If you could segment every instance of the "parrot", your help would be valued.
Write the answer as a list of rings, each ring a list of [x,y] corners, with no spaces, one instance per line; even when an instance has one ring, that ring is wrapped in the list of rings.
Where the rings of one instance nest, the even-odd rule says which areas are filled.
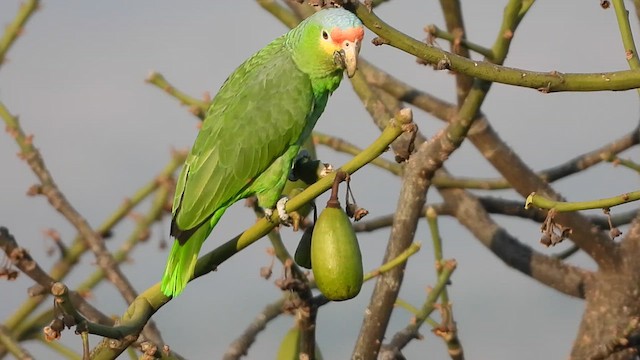
[[[314,13],[288,32],[274,40],[245,61],[228,77],[212,100],[195,141],[178,178],[173,202],[170,235],[174,238],[161,283],[161,291],[168,297],[178,297],[192,277],[201,247],[227,209],[235,202],[256,195],[260,207],[270,216],[275,208],[281,220],[287,219],[284,209],[286,198],[280,198],[294,160],[325,108],[329,97],[338,87],[345,71],[351,78],[357,69],[357,61],[364,33],[363,24],[354,14],[342,8],[327,8]]]

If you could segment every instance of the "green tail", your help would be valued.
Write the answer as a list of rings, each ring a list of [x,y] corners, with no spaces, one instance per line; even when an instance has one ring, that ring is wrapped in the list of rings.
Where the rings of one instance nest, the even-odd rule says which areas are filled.
[[[174,241],[167,263],[165,271],[162,279],[161,290],[167,296],[175,297],[182,292],[193,275],[199,252],[203,243],[212,230],[211,224],[203,224],[182,246],[179,241]]]

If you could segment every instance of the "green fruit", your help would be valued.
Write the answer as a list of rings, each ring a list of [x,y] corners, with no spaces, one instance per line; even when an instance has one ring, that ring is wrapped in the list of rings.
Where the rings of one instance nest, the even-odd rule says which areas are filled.
[[[314,225],[312,225],[305,230],[297,247],[295,252],[294,259],[297,264],[307,269],[312,269],[311,252],[311,246],[312,236]]]
[[[322,211],[315,224],[311,244],[311,261],[313,265],[313,272],[317,287],[329,300],[340,301],[353,298],[359,293],[363,282],[363,268],[361,255],[357,238],[348,216],[337,202],[328,206]]]
[[[298,327],[295,326],[289,330],[283,339],[280,345],[277,355],[276,360],[300,360],[300,339],[301,333]],[[315,356],[316,360],[322,360],[322,356],[320,352],[319,348],[316,344],[315,351]]]

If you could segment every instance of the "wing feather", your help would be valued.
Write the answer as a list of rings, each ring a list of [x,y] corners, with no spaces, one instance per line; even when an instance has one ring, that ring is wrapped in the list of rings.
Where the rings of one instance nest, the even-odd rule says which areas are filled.
[[[250,58],[229,77],[216,96],[212,103],[179,179],[174,202],[174,222],[181,231],[192,229],[209,219],[215,211],[239,200],[254,179],[264,171],[293,144],[297,143],[313,110],[314,99],[310,79],[296,67],[281,37]]]

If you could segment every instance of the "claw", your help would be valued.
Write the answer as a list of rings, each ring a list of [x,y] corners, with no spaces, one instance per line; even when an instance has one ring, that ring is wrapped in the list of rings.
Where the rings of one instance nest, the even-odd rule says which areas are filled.
[[[269,208],[265,209],[264,210],[264,215],[266,219],[270,222],[272,222],[271,219],[273,213],[273,209],[267,209]]]
[[[282,197],[276,204],[276,209],[278,213],[278,215],[280,219],[283,224],[288,225],[290,218],[285,209],[287,203],[289,199],[286,197]]]
[[[285,209],[287,203],[289,199],[286,197],[282,197],[276,204],[276,209],[266,208],[264,209],[264,213],[265,217],[269,222],[273,222],[272,217],[274,210],[276,211],[281,224],[286,226],[290,226],[292,218],[287,213]]]

